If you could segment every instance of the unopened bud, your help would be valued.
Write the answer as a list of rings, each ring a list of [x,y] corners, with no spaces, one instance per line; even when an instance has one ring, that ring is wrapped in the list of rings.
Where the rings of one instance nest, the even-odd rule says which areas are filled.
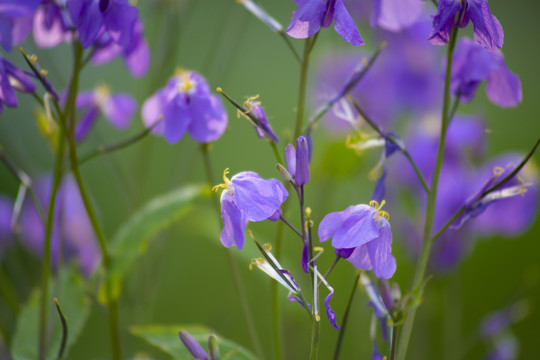
[[[290,182],[292,181],[292,177],[291,175],[285,167],[279,163],[276,164],[276,169],[284,180],[288,182]]]

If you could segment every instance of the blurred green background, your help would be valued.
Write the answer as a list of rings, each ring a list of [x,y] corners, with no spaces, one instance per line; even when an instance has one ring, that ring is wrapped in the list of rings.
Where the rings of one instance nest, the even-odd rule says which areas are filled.
[[[178,66],[203,73],[212,88],[220,86],[236,99],[259,93],[273,127],[282,139],[293,131],[299,72],[298,66],[283,41],[233,0],[164,1],[139,1],[138,5],[152,53],[152,64],[149,73],[142,79],[132,79],[120,59],[101,67],[87,67],[82,75],[81,91],[105,83],[115,92],[129,92],[141,103],[164,84]],[[187,216],[159,235],[128,276],[120,303],[124,355],[130,356],[141,351],[163,360],[169,357],[128,334],[130,325],[199,323],[209,326],[225,336],[252,349],[224,250],[219,243],[219,227],[209,199],[202,199]],[[416,324],[409,355],[411,359],[456,359],[467,348],[463,358],[479,359],[486,351],[485,343],[471,341],[483,316],[524,298],[530,299],[531,314],[512,328],[520,343],[519,358],[535,358],[537,353],[540,293],[540,223],[536,222],[528,232],[514,239],[494,238],[479,242],[455,273],[438,276],[430,281]],[[187,136],[171,147],[163,138],[150,136],[130,148],[91,161],[83,166],[83,175],[98,209],[105,232],[110,239],[125,220],[152,198],[187,183],[206,182],[199,144]],[[514,109],[501,109],[490,103],[481,89],[472,104],[461,108],[466,112],[483,115],[488,121],[488,155],[492,156],[509,150],[527,151],[540,133],[540,82],[537,16],[540,6],[537,2],[490,0],[490,8],[504,27],[504,51],[507,67],[520,76],[523,88],[523,103]],[[307,202],[313,208],[316,224],[325,215],[316,209],[340,210],[349,205],[367,201],[373,185],[366,175],[374,159],[361,159],[345,148],[343,139],[329,139],[322,127],[313,135],[316,145]],[[19,95],[19,109],[5,109],[0,118],[0,142],[11,159],[33,177],[49,172],[54,160],[47,142],[39,135],[33,113],[37,103],[28,96]],[[255,136],[252,127],[244,120],[239,120],[229,104],[225,104],[229,114],[229,125],[225,134],[212,148],[213,169],[218,176],[227,167],[234,173],[245,170],[257,171],[263,177],[275,177],[274,158],[269,146]],[[273,358],[270,291],[270,279],[260,272],[248,270],[249,254],[240,255],[234,248],[267,358]],[[287,360],[305,358],[309,348],[311,324],[298,305],[287,303],[285,289],[280,289],[285,352]],[[94,301],[91,316],[79,340],[70,353],[71,359],[96,359],[109,357],[106,310]],[[371,351],[369,336],[371,310],[365,306],[367,295],[361,291],[356,297],[343,347],[343,359],[369,358]],[[59,88],[66,88],[71,68],[70,47],[64,44],[52,50],[37,49],[28,39],[23,46],[28,53],[36,53],[43,68],[49,70],[49,79]],[[129,130],[121,133],[102,120],[84,143],[80,152],[121,140],[144,129],[138,113]],[[333,303],[340,322],[354,276],[352,265],[345,263],[339,265],[331,276],[331,283],[337,290]],[[401,248],[405,234],[394,234],[394,246],[399,268],[393,279],[404,289],[409,288],[414,265]],[[314,65],[328,51],[350,49],[333,30],[321,34],[313,58]],[[260,0],[260,4],[282,24],[287,25],[295,5],[291,0]],[[282,265],[300,275],[298,243],[286,232]],[[337,334],[323,318],[321,337],[321,359],[329,359],[333,352]],[[0,166],[0,192],[15,198],[18,184],[5,169]],[[275,223],[259,223],[249,225],[261,242],[274,239]],[[325,270],[334,258],[328,248],[319,264]],[[15,50],[7,57],[22,66],[22,61]],[[370,29],[364,25],[359,32],[368,40]],[[34,259],[24,264],[36,272],[38,268]],[[362,50],[373,51],[374,43],[368,43]],[[252,244],[245,251],[255,253]],[[292,41],[301,50],[301,41]]]

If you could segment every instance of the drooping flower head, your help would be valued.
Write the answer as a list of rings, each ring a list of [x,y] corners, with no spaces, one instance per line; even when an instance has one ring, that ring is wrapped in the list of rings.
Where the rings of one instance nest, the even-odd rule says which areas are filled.
[[[75,130],[75,136],[77,141],[84,139],[91,129],[100,113],[114,126],[119,129],[126,129],[130,124],[132,116],[135,114],[137,107],[136,101],[128,94],[123,93],[111,94],[108,88],[104,84],[92,91],[84,92],[80,92],[77,97],[76,104],[77,109],[84,111],[84,115],[82,115]]]
[[[249,97],[243,104],[250,114],[257,119],[257,123],[255,128],[259,138],[263,138],[267,137],[275,143],[280,142],[269,123],[268,119],[264,110],[261,105],[261,101],[256,101],[259,97],[259,95],[255,95],[257,96]],[[239,109],[237,112],[238,116],[242,115],[247,116],[244,114]]]
[[[462,38],[457,45],[453,58],[451,85],[452,92],[456,95],[459,94],[462,101],[469,101],[473,98],[480,83],[486,79],[486,93],[489,99],[494,103],[502,107],[514,107],[522,101],[522,90],[519,76],[511,72],[507,67],[504,61],[503,55],[499,52],[491,51],[487,50],[468,38]]]
[[[152,131],[157,134],[164,135],[168,142],[174,143],[180,140],[186,131],[198,142],[205,143],[216,140],[224,133],[227,123],[227,114],[219,98],[211,93],[205,80],[202,76],[195,72],[179,70],[176,76],[172,77],[165,88],[160,89],[145,102],[142,109],[142,118],[147,127],[155,126]],[[157,121],[161,122],[154,126]]]
[[[345,41],[355,46],[364,44],[355,24],[344,5],[342,0],[326,0],[326,4],[324,0],[294,0],[300,7],[294,11],[291,21],[286,32],[292,37],[297,38],[309,38],[319,31],[321,27],[328,28],[335,20],[335,30]]]
[[[503,44],[503,30],[499,22],[495,16],[491,14],[487,0],[440,0],[438,4],[438,10],[433,19],[433,29],[429,38],[432,44],[443,45],[449,41],[450,32],[456,27],[465,28],[470,20],[473,24],[475,41],[483,47],[489,50],[494,51],[500,49]]]
[[[93,274],[101,258],[101,253],[98,242],[90,222],[76,183],[72,177],[65,177],[60,185],[57,197],[52,235],[51,252],[52,263],[57,266],[61,253],[65,259],[75,259],[79,263],[82,273],[88,276]],[[22,243],[38,256],[42,256],[45,230],[35,206],[30,200],[26,198],[20,218],[21,232]],[[52,177],[48,176],[38,180],[35,184],[36,194],[44,210],[49,201]]]
[[[227,177],[228,169],[226,169],[223,176],[224,183],[213,188],[216,192],[220,187],[224,189],[221,195],[221,208],[224,227],[220,236],[220,240],[225,247],[230,247],[236,244],[239,249],[243,248],[245,227],[249,221],[256,222],[268,219],[276,221],[282,213],[280,207],[288,195],[288,193],[282,184],[276,179],[264,179],[254,172],[242,172],[235,175],[229,180]]]
[[[30,76],[10,62],[0,56],[0,113],[2,112],[3,104],[10,107],[15,107],[18,105],[18,101],[16,97],[15,90],[25,93],[35,91],[35,86]]]
[[[348,260],[356,267],[367,270],[373,270],[377,277],[387,279],[393,276],[396,269],[396,262],[391,253],[392,234],[388,220],[388,213],[381,210],[384,202],[380,205],[375,201],[371,201],[370,206],[362,204],[348,207],[345,211],[331,213],[325,216],[319,225],[318,234],[321,242],[332,239],[332,245],[340,255]]]

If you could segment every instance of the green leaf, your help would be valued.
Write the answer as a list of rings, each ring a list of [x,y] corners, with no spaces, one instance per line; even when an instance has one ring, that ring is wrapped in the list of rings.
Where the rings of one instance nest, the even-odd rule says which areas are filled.
[[[58,299],[61,308],[66,319],[68,330],[68,336],[64,354],[64,358],[68,354],[69,348],[75,343],[85,324],[90,311],[90,301],[85,292],[83,280],[74,266],[61,271],[60,275]],[[41,292],[37,290],[31,294],[28,302],[24,307],[18,317],[11,349],[13,358],[19,360],[34,360],[38,358],[38,323]],[[55,359],[61,343],[62,335],[62,328],[60,319],[50,300],[48,307],[50,311],[48,317],[48,322],[52,330],[47,349],[46,359]],[[52,301],[53,291],[56,287],[56,281],[51,278],[49,293]]]
[[[159,232],[172,224],[189,211],[194,200],[204,193],[205,187],[197,185],[189,185],[153,199],[127,221],[119,230],[111,242],[110,252],[112,263],[106,279],[100,288],[98,298],[101,303],[106,304],[112,300],[117,300],[121,293],[123,279],[136,258],[144,253],[148,247],[152,238]],[[107,292],[107,283],[110,288]]]
[[[144,326],[136,326],[131,328],[132,334],[141,338],[172,356],[176,360],[191,360],[193,357],[183,344],[179,337],[179,331],[188,331],[198,343],[208,352],[208,340],[210,335],[216,335],[220,353],[222,359],[227,358],[233,360],[253,360],[257,359],[255,355],[231,341],[223,338],[210,329],[200,325],[148,325]]]

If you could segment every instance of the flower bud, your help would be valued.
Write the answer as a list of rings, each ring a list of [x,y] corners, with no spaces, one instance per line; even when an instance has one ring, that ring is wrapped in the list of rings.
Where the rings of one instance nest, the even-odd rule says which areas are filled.
[[[303,136],[300,136],[297,141],[296,150],[296,161],[295,182],[298,186],[306,184],[309,182],[309,151],[307,139]]]
[[[181,340],[193,357],[198,360],[207,360],[209,359],[208,355],[198,342],[186,331],[180,331],[179,336]]]
[[[276,165],[276,169],[281,176],[285,181],[290,182],[292,181],[292,177],[291,175],[284,166],[278,163]]]

